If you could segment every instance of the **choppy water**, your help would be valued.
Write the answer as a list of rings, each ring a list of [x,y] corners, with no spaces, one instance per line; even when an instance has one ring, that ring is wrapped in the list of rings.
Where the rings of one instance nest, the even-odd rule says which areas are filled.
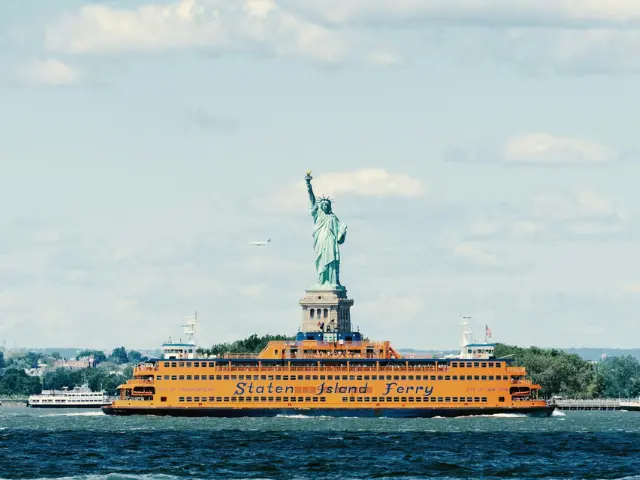
[[[65,412],[2,406],[0,410],[0,478],[143,479],[210,478],[265,479],[378,478],[408,479],[425,478],[575,478],[640,479],[640,412],[565,412],[549,418],[533,418],[513,416],[419,419],[344,419],[299,417],[240,419],[145,417],[110,417],[97,412]]]

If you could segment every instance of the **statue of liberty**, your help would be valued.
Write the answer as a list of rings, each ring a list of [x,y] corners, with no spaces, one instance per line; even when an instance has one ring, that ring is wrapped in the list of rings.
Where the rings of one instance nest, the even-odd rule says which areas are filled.
[[[340,222],[332,210],[331,200],[324,196],[316,200],[311,184],[311,171],[308,171],[305,177],[311,207],[310,211],[315,225],[313,233],[315,256],[316,254],[317,285],[340,286],[339,276],[340,258],[339,245],[343,244],[346,236],[347,226]]]

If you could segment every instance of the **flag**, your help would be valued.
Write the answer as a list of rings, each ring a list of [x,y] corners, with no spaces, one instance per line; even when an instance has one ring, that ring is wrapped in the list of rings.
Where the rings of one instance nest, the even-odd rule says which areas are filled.
[[[485,335],[487,338],[491,338],[491,331],[488,326],[489,325],[485,325],[486,329],[485,330]]]

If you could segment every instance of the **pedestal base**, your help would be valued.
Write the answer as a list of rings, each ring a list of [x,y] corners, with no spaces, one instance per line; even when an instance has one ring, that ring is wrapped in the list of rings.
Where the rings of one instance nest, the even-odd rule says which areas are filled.
[[[322,331],[327,332],[352,332],[351,326],[350,309],[355,300],[347,298],[347,292],[345,286],[317,285],[311,287],[305,291],[307,295],[299,302],[303,309],[302,332]]]

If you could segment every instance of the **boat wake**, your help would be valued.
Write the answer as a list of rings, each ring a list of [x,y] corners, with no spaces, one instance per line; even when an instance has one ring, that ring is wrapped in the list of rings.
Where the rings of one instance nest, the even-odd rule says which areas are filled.
[[[97,411],[99,412],[70,412],[50,413],[43,416],[47,417],[71,416],[87,417],[106,416],[102,411]]]

